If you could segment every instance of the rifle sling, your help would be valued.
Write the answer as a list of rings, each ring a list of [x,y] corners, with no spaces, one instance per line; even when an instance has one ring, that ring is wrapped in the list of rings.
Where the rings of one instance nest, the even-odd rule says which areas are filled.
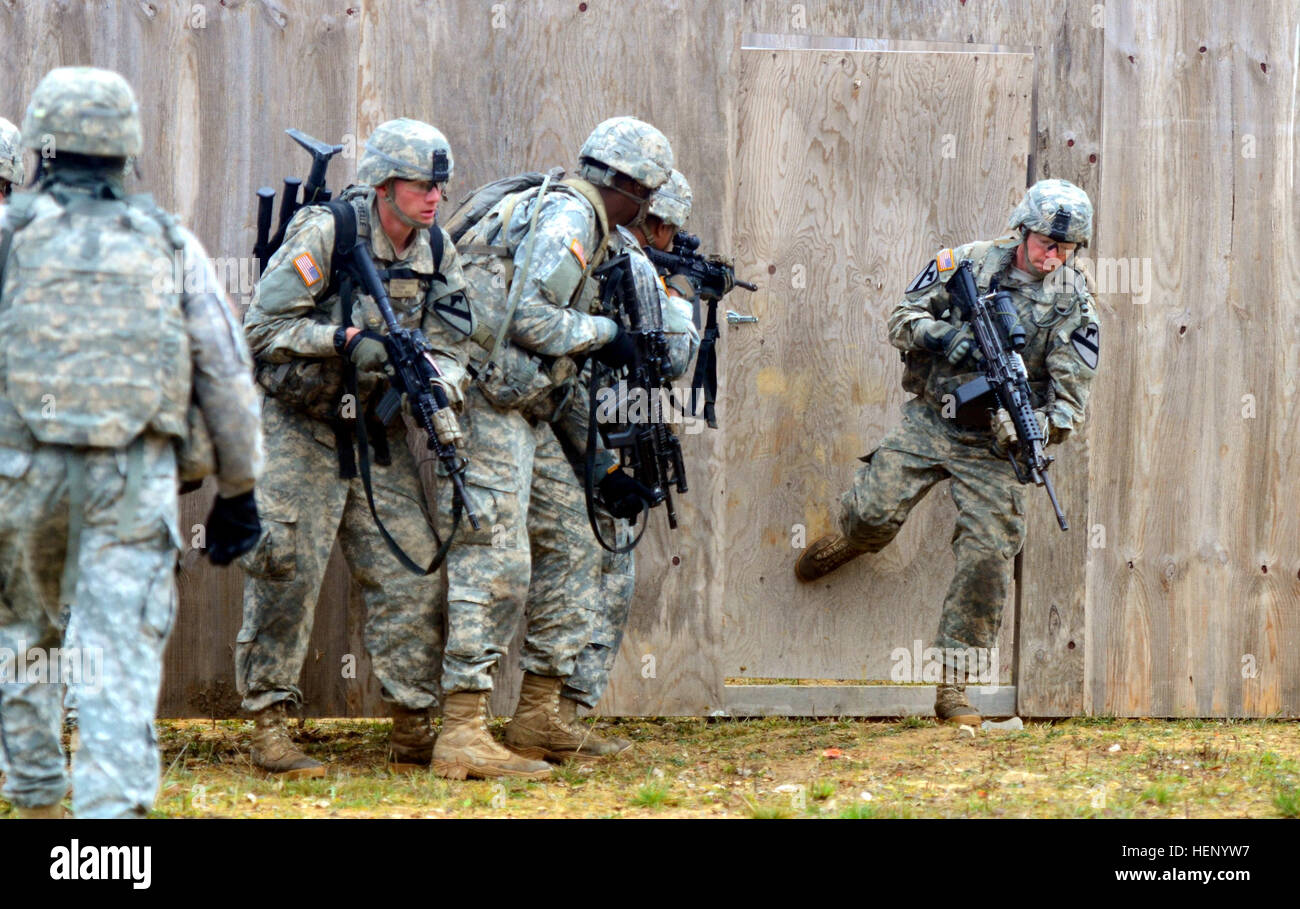
[[[368,407],[361,410],[352,422],[351,430],[335,427],[336,441],[343,443],[339,447],[340,477],[344,474],[344,462],[352,459],[352,436],[355,436],[357,459],[368,506],[376,527],[388,548],[403,566],[416,575],[426,576],[438,570],[443,563],[460,522],[462,508],[458,498],[453,497],[453,527],[445,540],[441,539],[433,522],[426,512],[425,519],[439,546],[429,565],[423,568],[412,560],[387,530],[379,516],[374,502],[370,462],[368,422],[382,429],[376,435],[375,462],[383,466],[391,461],[386,434]],[[351,322],[351,308],[355,299],[355,289],[351,275],[345,271],[339,280],[345,325]],[[344,379],[346,392],[352,396],[354,402],[359,402],[357,370],[350,360],[344,360]],[[358,464],[354,462],[351,476],[356,476]],[[340,418],[337,423],[345,428],[348,421]]]
[[[718,428],[715,407],[718,383],[717,378],[717,358],[716,343],[719,337],[717,318],[718,300],[712,298],[709,302],[705,328],[697,356],[696,365],[692,380],[692,391],[703,391],[704,398],[703,409],[707,424],[711,428]]]

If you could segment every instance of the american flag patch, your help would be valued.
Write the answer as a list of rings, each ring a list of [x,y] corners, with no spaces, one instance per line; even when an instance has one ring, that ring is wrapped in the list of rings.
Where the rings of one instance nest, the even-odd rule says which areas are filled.
[[[937,268],[940,272],[951,270],[955,268],[954,254],[952,249],[944,249],[939,252],[936,257]]]
[[[293,264],[304,283],[309,288],[320,281],[322,277],[319,269],[310,252],[304,252],[293,259]]]
[[[569,250],[577,259],[584,270],[587,264],[587,259],[584,247],[579,240],[575,238],[571,242],[569,246]]]

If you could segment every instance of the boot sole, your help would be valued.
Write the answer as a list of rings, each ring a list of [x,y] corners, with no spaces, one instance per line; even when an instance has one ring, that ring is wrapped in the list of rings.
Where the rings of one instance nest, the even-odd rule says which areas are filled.
[[[506,743],[506,747],[520,756],[533,760],[544,760],[554,763],[593,763],[609,759],[616,758],[630,750],[630,746],[608,755],[598,755],[590,752],[572,751],[554,751],[538,746],[519,747]]]
[[[261,772],[281,780],[294,780],[316,778],[324,778],[327,774],[327,768],[323,766],[276,771],[259,765],[253,765]]]
[[[396,774],[407,774],[411,775],[428,773],[430,766],[429,762],[421,763],[390,761],[386,765],[389,772]]]
[[[977,714],[959,714],[948,717],[935,717],[939,722],[951,725],[969,725],[978,727],[982,721],[982,717]]]
[[[511,771],[499,768],[468,764],[456,761],[448,762],[434,760],[432,764],[433,773],[442,778],[457,780],[464,780],[468,778],[487,779],[497,778],[548,779],[553,776],[550,767],[536,771]]]
[[[832,567],[823,569],[815,565],[804,567],[804,559],[808,558],[810,554],[806,553],[796,563],[794,570],[795,578],[804,583],[812,583],[832,573],[865,553],[859,553]]]

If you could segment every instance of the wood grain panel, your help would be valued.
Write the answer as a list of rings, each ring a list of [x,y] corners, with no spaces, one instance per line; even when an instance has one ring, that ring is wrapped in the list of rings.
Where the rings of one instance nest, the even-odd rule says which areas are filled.
[[[1098,395],[1094,445],[1105,456],[1093,458],[1094,519],[1106,528],[1106,547],[1092,551],[1089,568],[1092,698],[1098,713],[1225,716],[1300,714],[1300,582],[1297,578],[1297,484],[1296,369],[1300,338],[1292,310],[1299,269],[1294,118],[1298,14],[1293,5],[1260,3],[1226,19],[1214,3],[1188,3],[1177,8],[1136,4],[1106,7],[1104,174],[1099,211],[1106,253],[1149,260],[1153,287],[1144,306],[1122,291],[1102,298],[1112,322],[1106,362],[1113,373]]]
[[[948,545],[955,514],[945,483],[919,505],[897,540],[879,555],[861,559],[814,585],[801,585],[791,575],[801,526],[808,542],[836,526],[839,494],[850,485],[857,456],[872,449],[899,417],[901,362],[887,340],[885,322],[908,281],[939,248],[996,234],[1021,191],[1027,146],[1033,57],[1023,54],[957,54],[742,50],[738,142],[737,255],[745,271],[767,274],[751,309],[761,321],[728,330],[727,406],[745,419],[727,438],[727,674],[761,677],[888,678],[893,649],[932,640],[953,564]],[[1010,609],[999,649],[1010,655]]]

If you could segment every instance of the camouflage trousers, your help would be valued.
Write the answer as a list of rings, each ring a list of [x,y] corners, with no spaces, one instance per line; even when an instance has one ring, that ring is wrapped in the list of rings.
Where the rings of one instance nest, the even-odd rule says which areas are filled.
[[[600,560],[587,518],[584,492],[549,423],[532,424],[518,412],[496,411],[474,387],[467,393],[467,410],[460,422],[466,436],[463,450],[469,461],[465,481],[482,526],[476,532],[464,521],[447,556],[448,596],[448,634],[441,682],[446,693],[492,689],[493,674],[526,614],[526,629],[519,661],[526,672],[552,677],[572,675],[577,656],[589,641],[600,597]],[[444,479],[439,488],[439,518],[444,525],[450,527],[452,488]]]
[[[577,658],[575,669],[564,685],[563,695],[591,709],[595,708],[605,692],[624,635],[635,587],[635,569],[634,552],[612,553],[603,549],[589,533],[590,544],[596,548],[601,561],[601,582],[600,599],[591,638]],[[617,546],[626,545],[634,536],[634,530],[627,521],[614,518],[603,511],[597,511],[598,520],[605,540]]]
[[[340,479],[331,428],[268,397],[263,404],[266,469],[255,493],[264,532],[256,547],[240,560],[246,574],[242,624],[235,647],[235,679],[246,710],[259,711],[281,700],[300,706],[303,697],[298,685],[312,631],[317,600],[336,538],[365,603],[366,615],[363,639],[384,698],[416,711],[436,705],[442,641],[439,576],[419,577],[400,564],[384,543],[369,511],[361,478]],[[428,565],[437,548],[427,521],[422,486],[403,432],[390,432],[391,466],[371,465],[376,510],[391,534],[417,564]]]
[[[895,537],[913,508],[935,484],[948,477],[958,516],[951,543],[956,559],[956,571],[945,598],[935,648],[994,648],[1013,574],[1013,559],[1022,547],[1026,533],[1024,493],[1009,462],[989,451],[987,435],[957,435],[943,425],[945,419],[918,398],[904,404],[904,420],[890,432],[858,471],[852,489],[842,497],[841,530],[852,543],[872,553],[880,550]]]
[[[123,451],[99,451],[69,455],[69,449],[39,445],[29,459],[7,449],[0,458],[0,723],[0,745],[7,766],[6,799],[24,808],[54,804],[63,799],[68,785],[61,739],[65,680],[79,707],[81,747],[73,759],[73,812],[80,817],[141,817],[153,806],[159,779],[159,752],[154,726],[164,649],[177,609],[174,576],[178,547],[175,453],[170,439],[150,436],[135,443],[143,464],[138,494],[128,495],[127,473],[132,457]],[[68,634],[63,631],[60,592],[69,542],[69,490],[79,466],[70,459],[79,458],[85,493]]]

